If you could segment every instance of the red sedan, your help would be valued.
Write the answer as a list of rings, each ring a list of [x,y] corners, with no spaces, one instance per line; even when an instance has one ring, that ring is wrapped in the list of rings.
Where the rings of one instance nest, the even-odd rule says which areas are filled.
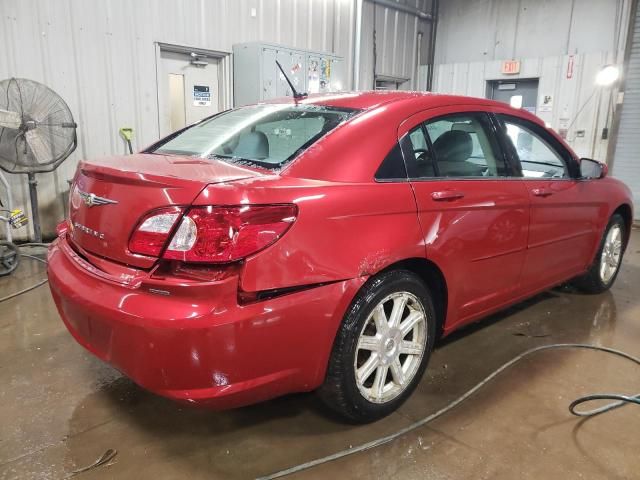
[[[436,339],[488,314],[569,280],[588,293],[603,292],[614,283],[628,239],[633,216],[630,190],[607,174],[606,165],[579,157],[534,115],[485,99],[404,92],[371,92],[312,96],[303,100],[287,99],[226,111],[168,136],[138,155],[80,162],[71,191],[69,220],[59,226],[59,237],[49,250],[49,275],[52,294],[64,323],[79,343],[147,389],[170,398],[224,408],[249,404],[288,393],[318,389],[327,404],[353,421],[371,421],[392,412],[412,393],[424,371]]]

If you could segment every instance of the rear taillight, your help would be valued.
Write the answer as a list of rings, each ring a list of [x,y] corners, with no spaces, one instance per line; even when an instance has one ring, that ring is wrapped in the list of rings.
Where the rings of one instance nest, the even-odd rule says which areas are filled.
[[[143,218],[131,237],[129,243],[129,250],[134,253],[151,256],[159,256],[168,239],[171,232],[178,219],[182,213],[182,209],[177,207],[171,207],[153,211]]]
[[[56,227],[56,236],[60,237],[61,236],[65,235],[68,229],[68,222],[67,220],[63,220],[63,221],[58,223]]]
[[[226,263],[236,261],[256,253],[272,244],[285,233],[296,219],[297,209],[296,205],[248,205],[244,206],[219,206],[195,207],[189,210],[182,220],[162,258],[189,262]]]
[[[203,207],[192,207],[183,217],[181,208],[173,207],[154,211],[144,217],[132,235],[129,244],[129,250],[134,253],[151,256],[159,256],[166,245],[162,258],[187,262],[212,263],[226,263],[236,261],[258,252],[272,244],[288,230],[297,217],[297,206],[287,205],[207,206]],[[175,227],[181,217],[178,228]]]

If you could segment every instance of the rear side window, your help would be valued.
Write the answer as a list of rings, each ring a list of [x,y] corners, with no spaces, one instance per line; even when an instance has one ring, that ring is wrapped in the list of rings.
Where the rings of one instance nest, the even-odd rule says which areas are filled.
[[[439,177],[494,177],[507,176],[510,172],[490,128],[485,114],[457,114],[432,120],[425,124],[426,131],[432,146],[433,153]]]
[[[410,178],[489,178],[511,176],[511,170],[499,146],[489,119],[485,113],[470,112],[438,117],[416,127],[407,134],[402,142],[406,157],[411,164],[410,171]]]
[[[380,181],[401,180],[407,180],[407,173],[400,145],[396,143],[396,144],[385,158],[376,173],[375,179]]]

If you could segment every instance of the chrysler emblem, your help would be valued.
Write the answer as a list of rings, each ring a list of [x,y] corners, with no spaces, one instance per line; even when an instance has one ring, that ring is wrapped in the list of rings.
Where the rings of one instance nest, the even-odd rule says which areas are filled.
[[[102,197],[97,196],[92,193],[88,193],[78,190],[78,193],[82,199],[86,206],[91,207],[95,206],[99,206],[109,204],[117,204],[117,201]]]

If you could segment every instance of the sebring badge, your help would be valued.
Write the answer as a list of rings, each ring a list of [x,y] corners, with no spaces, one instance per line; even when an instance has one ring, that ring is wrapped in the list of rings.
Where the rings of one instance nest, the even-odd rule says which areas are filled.
[[[97,238],[102,240],[105,238],[105,234],[101,232],[92,229],[81,224],[77,222],[74,222],[73,225],[75,227],[74,231],[79,230],[86,234]]]
[[[78,194],[82,199],[86,206],[91,207],[96,206],[100,206],[108,204],[117,204],[117,201],[102,197],[97,196],[92,193],[88,193],[77,190]]]

